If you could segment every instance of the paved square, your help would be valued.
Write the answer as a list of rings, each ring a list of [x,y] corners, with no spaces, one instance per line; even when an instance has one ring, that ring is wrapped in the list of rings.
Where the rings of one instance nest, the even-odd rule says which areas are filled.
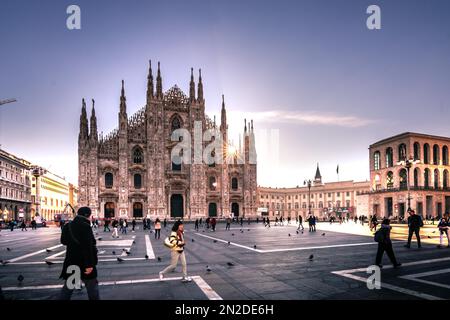
[[[186,223],[186,254],[189,274],[194,278],[191,283],[181,283],[181,266],[167,279],[159,282],[158,273],[169,264],[170,252],[163,244],[163,239],[169,234],[170,224],[161,233],[161,239],[156,240],[153,233],[139,229],[113,240],[110,232],[104,233],[102,229],[95,231],[98,239],[100,295],[104,299],[134,300],[139,299],[203,300],[210,299],[401,299],[450,299],[450,283],[446,278],[450,272],[450,249],[436,249],[436,242],[438,237],[435,226],[427,226],[423,231],[424,242],[422,250],[417,248],[414,242],[411,249],[403,248],[406,235],[405,226],[393,226],[394,249],[398,259],[404,265],[398,269],[391,268],[385,256],[381,278],[382,286],[381,290],[368,290],[366,283],[367,276],[366,268],[373,264],[377,246],[367,226],[356,225],[352,222],[341,224],[318,223],[317,232],[297,231],[297,225],[273,226],[266,228],[260,223],[233,224],[230,231],[225,231],[225,224],[218,223],[216,233],[202,227],[197,233],[192,224]],[[66,249],[59,242],[60,232],[59,228],[46,228],[26,232],[1,230],[0,235],[0,258],[5,264],[0,267],[0,284],[6,299],[56,299],[63,282],[58,279]],[[86,290],[74,292],[73,299],[87,299]],[[21,284],[17,279],[19,274],[25,277]]]

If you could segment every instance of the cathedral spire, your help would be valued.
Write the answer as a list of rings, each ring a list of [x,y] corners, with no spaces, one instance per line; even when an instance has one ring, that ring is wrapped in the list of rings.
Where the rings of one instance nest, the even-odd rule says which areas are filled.
[[[222,131],[227,129],[227,123],[226,112],[225,105],[224,96],[222,93],[222,100],[221,117],[221,129]]]
[[[319,183],[319,185],[322,181],[322,178],[319,167],[319,163],[317,163],[317,167],[314,181],[315,183]]]
[[[90,121],[90,139],[94,141],[98,141],[97,125],[97,121],[95,113],[95,101],[96,100],[92,99],[92,111]]]
[[[147,87],[147,104],[153,98],[154,94],[154,88],[152,71],[151,64],[151,60],[149,60],[149,69]]]
[[[80,125],[79,140],[86,140],[88,137],[88,122],[86,108],[86,104],[84,98],[82,100],[82,108],[80,118]]]
[[[190,86],[190,90],[189,97],[191,102],[195,101],[195,85],[193,73],[193,68],[191,68],[191,75]]]
[[[199,77],[198,88],[197,101],[202,102],[203,100],[203,86],[202,82],[201,69],[199,69]]]
[[[244,133],[247,133],[247,122],[245,118],[244,121]]]
[[[120,113],[125,114],[126,114],[126,100],[124,86],[124,80],[122,80],[121,96],[120,99]]]
[[[156,92],[156,97],[162,99],[163,95],[162,90],[162,81],[160,69],[160,62],[158,61],[157,77]]]

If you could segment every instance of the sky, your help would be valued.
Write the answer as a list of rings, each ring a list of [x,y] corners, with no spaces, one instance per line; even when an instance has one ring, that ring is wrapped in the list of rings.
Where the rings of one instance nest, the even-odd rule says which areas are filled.
[[[294,187],[313,177],[318,162],[324,182],[337,181],[336,167],[339,163],[339,180],[366,180],[369,176],[368,146],[376,141],[407,131],[450,136],[450,18],[450,1],[442,0],[403,1],[327,0],[294,1],[280,0],[215,0],[128,1],[0,0],[0,99],[16,98],[17,102],[0,106],[0,148],[42,166],[77,183],[77,148],[81,99],[95,99],[98,130],[106,134],[117,127],[121,79],[125,80],[128,115],[145,106],[148,59],[161,62],[164,92],[176,84],[185,92],[189,92],[190,68],[202,69],[207,115],[220,119],[221,95],[225,95],[231,140],[237,145],[246,118],[254,120],[258,158],[258,185],[277,187]],[[66,8],[73,3],[81,8],[81,30],[68,30]],[[377,4],[381,10],[381,30],[369,30],[366,25],[368,5]]]

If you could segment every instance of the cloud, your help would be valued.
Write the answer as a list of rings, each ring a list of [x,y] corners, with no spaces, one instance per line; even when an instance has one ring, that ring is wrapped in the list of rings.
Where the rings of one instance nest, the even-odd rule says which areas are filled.
[[[338,126],[352,128],[363,127],[375,123],[376,120],[364,118],[352,115],[340,115],[332,113],[322,112],[314,112],[310,111],[301,112],[277,110],[270,110],[272,111],[252,112],[240,112],[230,111],[228,113],[232,119],[242,118],[244,116],[248,119],[252,119],[256,122],[261,123],[261,122],[270,123],[298,123],[331,126]]]

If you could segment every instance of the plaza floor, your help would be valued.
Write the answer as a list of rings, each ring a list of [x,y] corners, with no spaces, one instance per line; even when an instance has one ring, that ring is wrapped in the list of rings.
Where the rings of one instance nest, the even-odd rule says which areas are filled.
[[[162,243],[171,225],[161,231],[161,239],[155,241],[154,234],[142,230],[141,226],[134,232],[129,232],[118,239],[112,239],[111,234],[102,230],[97,231],[99,258],[98,268],[101,299],[136,300],[140,299],[165,300],[293,299],[428,299],[433,300],[450,298],[450,280],[445,280],[450,271],[450,249],[437,249],[436,244],[439,238],[437,226],[428,226],[422,230],[423,247],[419,250],[414,241],[411,249],[404,248],[407,231],[404,226],[394,226],[393,233],[395,254],[403,266],[398,269],[390,268],[388,258],[384,257],[384,267],[381,272],[381,289],[368,289],[366,279],[370,276],[365,269],[373,264],[377,246],[367,225],[363,226],[350,222],[341,224],[318,223],[317,232],[297,231],[297,225],[272,226],[266,229],[260,222],[242,225],[233,224],[230,231],[225,231],[225,224],[218,223],[216,232],[202,228],[196,233],[192,224],[186,224],[186,254],[189,274],[194,278],[191,283],[181,283],[181,266],[171,275],[163,281],[159,281],[157,273],[169,264],[170,252]],[[0,285],[6,299],[56,299],[63,282],[58,279],[65,253],[65,247],[59,244],[60,230],[56,228],[45,228],[34,231],[0,231],[0,260],[7,263],[0,267]],[[72,299],[87,299],[86,290],[75,291]],[[20,274],[25,278],[20,284],[17,279]],[[124,262],[117,262],[119,256]],[[49,266],[46,261],[52,262]]]

